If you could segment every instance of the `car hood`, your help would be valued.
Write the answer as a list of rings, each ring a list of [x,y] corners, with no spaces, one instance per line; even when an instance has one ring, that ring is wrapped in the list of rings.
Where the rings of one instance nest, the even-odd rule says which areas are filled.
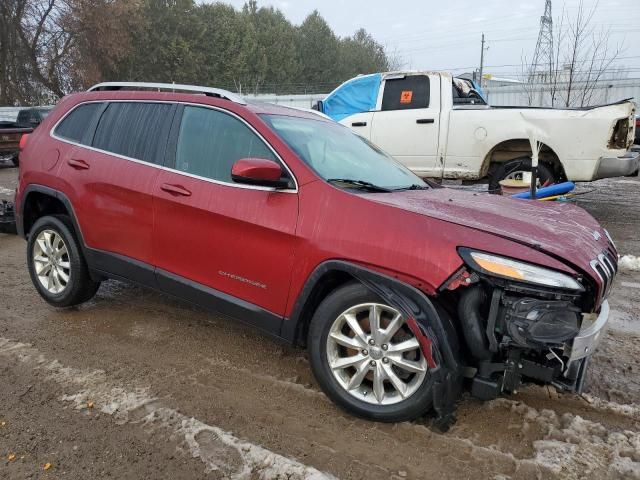
[[[601,226],[591,215],[581,208],[568,203],[520,200],[484,193],[477,193],[447,188],[434,188],[427,190],[405,191],[368,195],[372,200],[440,220],[486,232],[530,246],[559,258],[588,272],[589,262],[608,248],[608,239]]]

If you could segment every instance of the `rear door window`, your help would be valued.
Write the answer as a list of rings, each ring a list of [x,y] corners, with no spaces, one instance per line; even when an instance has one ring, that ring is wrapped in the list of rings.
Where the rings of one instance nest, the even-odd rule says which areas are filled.
[[[275,155],[259,136],[250,129],[245,123],[233,116],[210,108],[186,106],[183,114],[178,137],[175,165],[175,169],[184,172],[203,177],[224,182],[233,183],[231,176],[232,165],[239,159],[252,157],[268,159],[279,163]]]
[[[175,104],[133,102],[112,102],[105,110],[98,124],[92,146],[102,150],[151,163],[162,165]]]
[[[88,131],[94,118],[103,107],[103,103],[87,103],[79,106],[72,110],[55,129],[54,134],[58,137],[78,143],[88,144],[86,138],[84,143],[83,138]]]
[[[430,99],[430,80],[428,76],[422,75],[411,75],[403,78],[391,79],[387,79],[385,82],[381,110],[383,111],[413,109],[428,108]]]

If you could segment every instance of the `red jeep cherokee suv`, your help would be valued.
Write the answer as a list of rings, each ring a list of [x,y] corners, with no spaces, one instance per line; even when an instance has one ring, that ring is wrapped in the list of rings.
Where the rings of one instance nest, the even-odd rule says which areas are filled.
[[[250,104],[229,91],[180,85],[109,83],[66,97],[29,138],[21,153],[19,186],[16,195],[18,230],[27,240],[28,269],[36,289],[52,306],[67,307],[90,300],[104,279],[125,279],[187,300],[246,322],[289,342],[306,346],[315,378],[329,397],[352,413],[384,422],[412,419],[433,408],[443,427],[453,420],[455,401],[465,384],[477,398],[493,398],[500,392],[515,392],[523,381],[547,382],[571,391],[581,391],[589,358],[602,335],[608,316],[607,295],[617,268],[617,253],[609,236],[588,213],[573,205],[523,201],[444,188],[423,181],[372,144],[319,114],[265,104]]]

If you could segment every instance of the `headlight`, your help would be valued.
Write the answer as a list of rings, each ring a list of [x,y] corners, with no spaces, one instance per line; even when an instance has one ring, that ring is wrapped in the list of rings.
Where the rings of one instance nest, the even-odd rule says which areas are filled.
[[[470,267],[478,271],[504,278],[546,286],[575,290],[584,290],[583,286],[570,276],[560,272],[526,263],[487,253],[474,251],[466,249],[461,249],[460,254]]]

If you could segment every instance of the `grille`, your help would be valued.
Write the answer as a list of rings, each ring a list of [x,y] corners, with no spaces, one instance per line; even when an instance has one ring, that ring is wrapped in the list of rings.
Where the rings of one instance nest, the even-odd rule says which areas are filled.
[[[609,250],[607,250],[590,262],[592,268],[601,281],[600,301],[604,300],[609,294],[615,276],[617,272],[617,256]]]

